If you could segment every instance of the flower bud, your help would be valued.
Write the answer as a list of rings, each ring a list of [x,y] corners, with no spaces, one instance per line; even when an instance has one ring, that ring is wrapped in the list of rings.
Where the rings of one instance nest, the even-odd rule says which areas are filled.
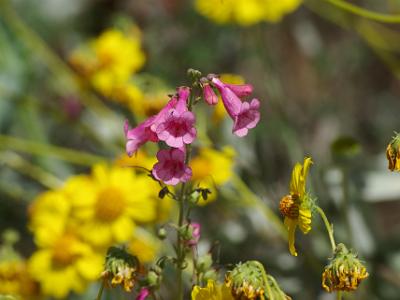
[[[158,230],[157,234],[158,238],[161,238],[159,239],[164,240],[166,238],[167,234],[167,232],[165,228],[163,227],[162,227]]]
[[[211,254],[208,254],[201,256],[197,259],[196,264],[196,269],[200,272],[205,272],[211,268],[213,262]]]
[[[361,281],[369,276],[368,272],[366,270],[365,266],[361,263],[356,254],[350,251],[346,248],[344,244],[338,244],[334,253],[334,257],[330,259],[330,263],[326,266],[322,275],[322,286],[325,290],[329,292],[338,291],[353,291],[357,289]]]
[[[213,89],[210,84],[206,83],[208,84],[203,84],[203,94],[204,100],[205,100],[207,104],[212,105],[216,105],[218,102],[218,97],[215,93]]]

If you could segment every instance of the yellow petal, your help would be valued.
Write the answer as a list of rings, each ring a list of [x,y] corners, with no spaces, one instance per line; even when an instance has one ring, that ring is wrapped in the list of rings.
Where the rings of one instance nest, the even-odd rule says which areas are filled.
[[[289,218],[286,217],[284,222],[288,229],[288,235],[289,249],[290,253],[294,256],[297,256],[297,253],[295,247],[295,232],[297,225],[298,224],[297,219],[293,219]]]

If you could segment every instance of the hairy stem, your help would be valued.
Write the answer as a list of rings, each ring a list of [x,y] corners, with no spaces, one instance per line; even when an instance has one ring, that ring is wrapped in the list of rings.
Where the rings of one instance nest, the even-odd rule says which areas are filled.
[[[336,248],[336,244],[334,238],[332,225],[329,222],[323,210],[318,206],[316,206],[316,210],[317,210],[321,217],[324,222],[326,229],[328,233],[332,249],[333,253],[334,252]]]

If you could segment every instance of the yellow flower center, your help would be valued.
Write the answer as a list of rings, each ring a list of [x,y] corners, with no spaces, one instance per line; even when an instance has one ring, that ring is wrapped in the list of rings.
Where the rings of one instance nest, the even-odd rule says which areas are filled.
[[[106,222],[111,222],[115,220],[122,214],[126,207],[126,201],[123,195],[119,189],[112,187],[108,187],[100,192],[98,195],[97,200],[95,207],[95,214],[97,218],[101,221]]]
[[[78,242],[74,236],[70,235],[65,235],[56,241],[53,247],[52,259],[54,264],[58,266],[63,267],[72,264],[79,256],[79,252],[78,254],[75,250],[74,252],[74,247]]]
[[[287,217],[293,219],[297,219],[299,215],[299,200],[297,195],[286,195],[281,199],[280,203],[280,207],[279,207],[282,214]]]

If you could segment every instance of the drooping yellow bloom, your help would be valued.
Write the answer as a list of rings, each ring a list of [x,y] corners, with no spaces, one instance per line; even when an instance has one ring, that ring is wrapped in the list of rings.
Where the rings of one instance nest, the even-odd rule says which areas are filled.
[[[142,67],[145,61],[145,55],[141,47],[141,37],[139,29],[133,25],[129,30],[125,31],[114,29],[109,29],[102,33],[97,39],[93,40],[74,51],[69,59],[71,63],[85,78],[95,89],[106,97],[112,100],[124,103],[128,103],[142,97],[142,92],[129,78]]]
[[[221,24],[232,23],[236,23],[242,26],[249,26],[263,21],[274,22],[279,22],[283,16],[292,12],[301,4],[302,0],[278,0],[280,1],[272,0],[196,0],[195,4],[198,12],[217,23]]]
[[[50,231],[46,240],[41,241],[39,248],[29,259],[28,268],[31,276],[40,283],[41,289],[44,294],[58,298],[63,298],[67,296],[70,291],[83,292],[90,281],[96,280],[101,272],[103,263],[103,258],[101,254],[97,253],[87,244],[80,240],[76,233],[70,232],[66,232],[57,235]]]
[[[400,134],[396,133],[387,147],[386,154],[388,161],[388,167],[390,171],[396,171],[400,172]]]
[[[298,256],[295,248],[295,231],[297,226],[299,226],[302,232],[306,235],[311,229],[311,208],[312,203],[311,199],[306,192],[306,180],[310,166],[312,162],[311,158],[308,157],[304,159],[303,165],[297,162],[292,172],[292,176],[290,184],[290,194],[282,198],[280,202],[280,212],[285,216],[284,223],[288,230],[289,248],[291,255]]]
[[[192,300],[234,300],[234,299],[230,292],[229,288],[222,284],[217,283],[213,280],[209,280],[206,287],[194,286],[192,290],[191,297]]]
[[[91,177],[78,176],[67,181],[63,191],[68,194],[71,201],[73,215],[78,221],[81,236],[85,240],[97,246],[107,247],[115,243],[128,241],[131,237],[136,223],[142,223],[154,221],[157,217],[156,208],[157,194],[159,189],[158,185],[145,174],[136,174],[132,168],[123,168],[114,166],[109,167],[104,164],[98,164],[93,167]]]
[[[193,175],[192,179],[196,184],[203,188],[207,188],[211,191],[206,202],[202,198],[198,204],[202,205],[207,203],[216,199],[217,190],[216,187],[221,186],[228,182],[232,176],[233,172],[235,152],[232,147],[224,147],[219,151],[209,148],[201,148],[198,155],[193,158],[190,163]]]

